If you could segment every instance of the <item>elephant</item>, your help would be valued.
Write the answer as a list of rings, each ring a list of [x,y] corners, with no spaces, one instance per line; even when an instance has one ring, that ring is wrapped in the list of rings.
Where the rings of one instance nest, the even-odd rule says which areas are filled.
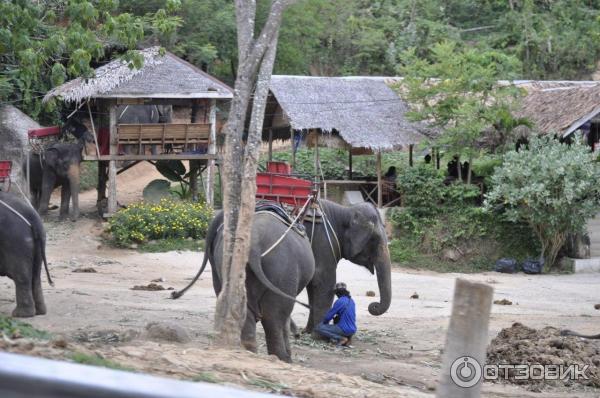
[[[38,211],[41,216],[47,214],[50,197],[54,188],[61,186],[61,196],[60,217],[61,221],[69,215],[69,203],[72,197],[73,206],[71,218],[74,222],[79,216],[79,183],[80,165],[83,159],[82,154],[83,150],[95,152],[95,148],[86,148],[93,143],[93,137],[84,125],[72,119],[62,130],[62,134],[71,133],[78,139],[78,143],[57,142],[45,148],[42,154],[31,152],[29,158],[29,173],[32,204]]]
[[[0,241],[0,276],[6,276],[12,279],[16,288],[16,307],[12,313],[12,317],[31,317],[35,315],[42,315],[46,313],[46,306],[44,301],[41,283],[41,273],[42,261],[45,267],[49,283],[52,285],[52,280],[49,273],[45,253],[45,231],[40,217],[34,209],[14,195],[4,192],[0,192]]]
[[[334,292],[333,288],[336,282],[336,271],[339,260],[344,258],[354,263],[365,267],[372,273],[376,273],[381,301],[371,303],[368,308],[370,314],[377,316],[387,312],[391,303],[391,264],[385,227],[377,209],[371,203],[363,203],[350,206],[343,206],[330,201],[320,199],[318,203],[320,210],[323,215],[323,223],[315,223],[313,229],[313,220],[310,214],[304,218],[304,226],[311,240],[312,251],[315,259],[315,273],[313,278],[307,286],[310,309],[309,319],[304,331],[318,337],[313,331],[316,324],[322,320],[332,304],[334,297]]]
[[[257,352],[256,335],[256,323],[260,321],[265,332],[268,353],[276,355],[282,361],[291,362],[291,353],[289,339],[289,323],[296,296],[304,289],[313,276],[315,265],[307,237],[292,229],[284,236],[288,226],[270,212],[259,212],[254,215],[250,253],[246,271],[247,314],[241,335],[241,340],[244,347],[253,352]],[[204,258],[201,268],[191,283],[181,291],[172,293],[172,298],[178,298],[193,285],[203,271],[208,259],[212,267],[212,275],[214,291],[217,297],[221,291],[223,279],[222,271],[223,235],[222,231],[223,213],[218,212],[212,222],[207,233]],[[280,243],[272,247],[284,235]],[[271,248],[273,249],[263,256],[261,256]]]

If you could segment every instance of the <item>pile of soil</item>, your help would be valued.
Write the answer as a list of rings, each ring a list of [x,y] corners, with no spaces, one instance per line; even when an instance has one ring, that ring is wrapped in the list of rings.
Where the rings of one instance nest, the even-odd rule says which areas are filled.
[[[581,378],[574,380],[515,380],[515,369],[499,369],[499,380],[516,384],[527,385],[529,389],[538,390],[545,386],[568,387],[578,387],[582,386],[600,388],[600,342],[596,340],[588,340],[572,336],[561,336],[559,329],[548,327],[538,330],[527,327],[519,323],[514,323],[512,327],[503,329],[491,342],[487,353],[487,364],[520,364],[561,365],[565,366],[578,365],[581,369],[586,365],[590,365],[586,373],[589,379]],[[508,370],[508,378],[504,373]]]

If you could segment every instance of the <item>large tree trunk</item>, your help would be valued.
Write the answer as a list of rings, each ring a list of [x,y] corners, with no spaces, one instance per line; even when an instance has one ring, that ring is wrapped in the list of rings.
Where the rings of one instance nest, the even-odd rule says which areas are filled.
[[[268,19],[259,35],[254,39],[254,24],[256,13],[256,1],[236,0],[236,15],[238,32],[239,62],[235,88],[228,121],[225,127],[226,140],[223,164],[223,189],[224,233],[222,273],[222,289],[218,297],[215,315],[216,345],[235,347],[241,344],[241,332],[246,316],[245,270],[249,255],[251,239],[251,228],[254,211],[255,180],[266,98],[276,51],[277,39],[283,11],[294,0],[274,0]],[[245,146],[242,140],[247,111],[254,91],[250,128]]]

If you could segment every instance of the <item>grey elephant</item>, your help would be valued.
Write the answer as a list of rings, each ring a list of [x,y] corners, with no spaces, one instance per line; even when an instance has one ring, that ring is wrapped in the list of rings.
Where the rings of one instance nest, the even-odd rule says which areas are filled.
[[[6,276],[12,279],[16,288],[16,307],[11,316],[16,317],[31,317],[35,315],[42,315],[46,313],[46,309],[41,284],[41,274],[42,262],[45,267],[49,282],[53,284],[48,271],[45,253],[45,232],[41,219],[34,209],[12,194],[0,192],[0,253],[0,276]]]
[[[83,159],[82,154],[84,150],[94,154],[93,137],[84,125],[72,119],[63,129],[63,133],[71,133],[79,140],[75,143],[58,142],[46,147],[42,154],[30,153],[29,162],[29,168],[30,188],[32,205],[37,209],[40,215],[47,214],[51,194],[55,188],[61,186],[60,220],[66,218],[69,214],[69,206],[71,199],[73,204],[71,218],[74,222],[79,216],[80,165]]]
[[[301,292],[313,277],[315,266],[307,237],[294,230],[289,231],[282,241],[263,257],[262,254],[268,251],[286,231],[289,227],[269,212],[260,212],[255,214],[252,229],[251,249],[246,271],[247,314],[241,337],[242,344],[248,350],[256,352],[256,323],[260,321],[265,331],[268,354],[273,354],[283,361],[291,362],[291,353],[289,339],[289,323],[296,296]],[[217,297],[222,289],[222,273],[223,235],[222,231],[223,213],[219,212],[212,221],[207,233],[204,259],[201,267],[194,279],[186,288],[172,294],[172,298],[178,298],[191,287],[201,274],[209,260],[212,267],[213,286]]]
[[[333,288],[336,282],[336,271],[338,262],[342,258],[349,260],[368,269],[372,273],[376,273],[381,301],[371,303],[368,308],[371,315],[381,315],[387,311],[391,303],[391,264],[385,227],[377,209],[370,202],[347,207],[325,200],[319,200],[320,209],[324,216],[320,222],[313,224],[311,216],[305,217],[304,224],[312,243],[312,250],[315,260],[315,273],[313,278],[307,286],[310,308],[310,313],[305,332],[312,332],[316,324],[322,320],[332,304],[334,297],[334,292]]]

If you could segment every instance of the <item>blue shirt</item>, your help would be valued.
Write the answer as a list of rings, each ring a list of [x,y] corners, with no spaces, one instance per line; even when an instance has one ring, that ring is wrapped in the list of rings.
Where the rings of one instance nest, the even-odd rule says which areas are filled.
[[[334,304],[332,308],[328,311],[323,320],[323,324],[328,324],[332,320],[335,315],[339,315],[340,320],[337,324],[346,335],[351,335],[357,332],[356,321],[355,304],[352,298],[348,296],[341,296]]]

